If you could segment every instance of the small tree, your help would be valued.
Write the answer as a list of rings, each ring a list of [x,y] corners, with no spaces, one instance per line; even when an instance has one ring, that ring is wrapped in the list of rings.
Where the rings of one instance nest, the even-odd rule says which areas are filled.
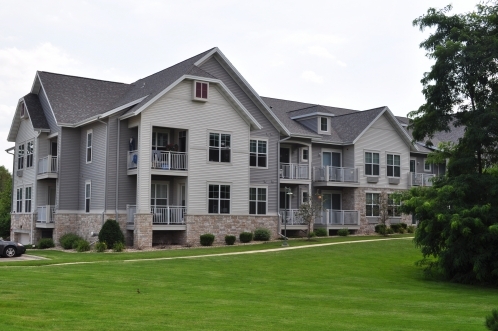
[[[491,313],[491,315],[486,316],[486,327],[491,331],[498,331],[498,311],[497,309],[493,309]]]
[[[308,227],[307,234],[309,240],[312,232],[311,229],[312,225],[314,222],[315,218],[321,216],[322,208],[323,210],[322,203],[322,199],[321,195],[316,194],[315,196],[311,197],[308,201],[301,204],[297,212],[297,216],[302,218],[305,223],[306,223]]]
[[[119,242],[124,243],[124,236],[121,230],[117,221],[112,219],[108,219],[104,224],[98,235],[99,241],[106,242],[108,248],[112,249],[115,243]]]
[[[387,236],[387,227],[386,223],[389,218],[389,202],[388,195],[385,191],[381,191],[379,195],[379,199],[378,203],[379,207],[379,215],[378,219],[380,225],[381,223],[381,227],[379,227],[380,231],[379,233],[385,236]]]

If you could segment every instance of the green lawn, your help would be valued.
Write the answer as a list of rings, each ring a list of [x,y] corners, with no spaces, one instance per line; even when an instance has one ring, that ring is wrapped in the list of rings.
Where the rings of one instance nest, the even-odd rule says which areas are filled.
[[[0,330],[264,330],[485,330],[484,317],[494,308],[498,308],[498,290],[431,281],[423,278],[422,271],[413,265],[421,256],[410,239],[345,244],[256,254],[181,259],[123,262],[128,259],[198,255],[280,247],[278,242],[252,246],[116,254],[70,253],[51,251],[35,251],[37,255],[49,257],[49,261],[21,262],[32,266],[1,262],[0,267]],[[49,263],[62,263],[74,261],[101,261],[97,263],[69,265],[41,265]],[[365,239],[360,237],[348,238],[322,239],[313,243]],[[291,246],[306,245],[306,241],[292,241]]]

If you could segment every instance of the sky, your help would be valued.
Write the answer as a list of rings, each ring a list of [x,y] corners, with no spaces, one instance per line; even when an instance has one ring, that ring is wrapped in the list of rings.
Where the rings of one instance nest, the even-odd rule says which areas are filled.
[[[414,19],[426,13],[429,7],[442,8],[451,3],[455,14],[474,10],[478,0],[358,0],[298,1],[262,0],[240,1],[223,0],[197,1],[110,0],[80,1],[75,0],[13,1],[2,0],[0,19],[0,163],[12,172],[12,156],[3,151],[15,144],[6,141],[18,100],[30,91],[37,70],[129,83],[159,71],[216,46],[223,52],[259,95],[263,96],[359,110],[387,106],[395,115],[404,116],[424,103],[420,81],[424,73],[430,70],[431,62],[419,46],[431,31],[421,31],[411,23]]]

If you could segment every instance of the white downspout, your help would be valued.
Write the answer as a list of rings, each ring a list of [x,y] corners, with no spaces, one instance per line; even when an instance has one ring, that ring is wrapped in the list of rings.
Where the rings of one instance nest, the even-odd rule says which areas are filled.
[[[108,145],[109,141],[108,132],[108,125],[107,123],[100,120],[100,115],[97,119],[97,121],[105,125],[106,129],[106,140],[104,157],[105,157],[105,167],[104,188],[104,208],[102,214],[102,226],[104,225],[105,219],[105,214],[107,206],[107,178],[108,166],[107,161]]]

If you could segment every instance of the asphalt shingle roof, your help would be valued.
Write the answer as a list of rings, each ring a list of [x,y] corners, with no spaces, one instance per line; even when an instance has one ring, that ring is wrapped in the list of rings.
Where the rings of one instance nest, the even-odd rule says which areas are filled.
[[[26,106],[28,111],[29,117],[32,123],[34,129],[50,129],[41,104],[37,94],[29,93],[23,97]]]

